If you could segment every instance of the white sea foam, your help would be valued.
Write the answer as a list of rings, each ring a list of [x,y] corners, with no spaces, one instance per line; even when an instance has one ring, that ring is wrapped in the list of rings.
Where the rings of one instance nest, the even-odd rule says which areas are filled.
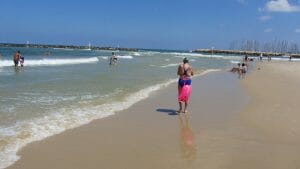
[[[132,54],[135,56],[139,56],[142,55],[138,52],[133,52]]]
[[[106,60],[108,60],[109,56],[100,56],[97,58],[101,59],[99,58]]]
[[[139,53],[142,53],[140,54],[147,55],[153,55],[162,54],[162,52],[152,51],[144,51]]]
[[[206,70],[200,73],[199,76],[202,76],[209,73],[214,72],[221,71],[221,69],[209,69],[207,70]]]
[[[75,49],[69,48],[52,48],[55,50],[67,50],[71,51]]]
[[[184,53],[174,52],[172,53],[168,53],[166,54],[176,55],[176,56],[184,58],[184,57],[188,56],[197,57],[201,57],[205,55],[198,53]]]
[[[133,59],[134,57],[130,55],[116,55],[117,58],[122,59]],[[99,56],[98,58],[105,59],[103,60],[107,60],[112,56]]]
[[[14,64],[12,60],[0,60],[0,67],[2,67],[13,66]]]
[[[133,56],[129,55],[118,55],[115,57],[119,58],[124,59],[133,59]]]
[[[222,55],[218,55],[214,54],[214,55],[209,54],[205,54],[189,53],[173,53],[174,55],[174,57],[181,58],[186,58],[184,57],[193,58],[209,58],[224,59],[240,59],[243,57],[241,56]]]
[[[180,58],[186,58],[184,57],[193,58],[214,58],[231,59],[240,59],[243,57],[241,56],[229,55],[225,55],[209,54],[194,53],[186,52],[161,52],[147,51],[143,51],[145,52],[140,52],[144,55],[173,55],[173,57]]]
[[[163,68],[170,67],[175,67],[179,65],[181,63],[172,63],[170,64],[169,64],[161,66],[159,66]]]
[[[88,58],[84,58],[62,59],[50,59],[32,60],[25,60],[24,65],[27,66],[51,66],[64,65],[79,64],[94,63],[99,61],[97,57],[92,57]],[[13,66],[14,64],[12,60],[2,60],[4,61],[0,61],[0,67],[4,67]]]
[[[240,61],[236,61],[232,60],[233,61],[229,61],[233,64],[237,64],[241,62]]]
[[[289,61],[289,58],[285,57],[281,58],[282,57],[273,57],[270,59],[278,61]],[[300,59],[298,58],[292,58],[292,61],[300,61]],[[267,58],[263,58],[266,60],[267,60]]]

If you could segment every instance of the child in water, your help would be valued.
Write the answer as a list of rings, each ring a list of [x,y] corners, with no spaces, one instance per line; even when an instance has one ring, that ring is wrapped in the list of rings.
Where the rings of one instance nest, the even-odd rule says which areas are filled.
[[[21,55],[19,60],[20,62],[21,67],[25,66],[24,65],[24,57]]]
[[[114,52],[112,52],[112,56],[110,58],[110,65],[115,65],[117,62],[117,57],[116,57]]]

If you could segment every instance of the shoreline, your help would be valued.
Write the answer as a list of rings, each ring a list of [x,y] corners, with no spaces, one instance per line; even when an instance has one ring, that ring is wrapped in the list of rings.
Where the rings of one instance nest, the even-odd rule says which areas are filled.
[[[16,137],[10,138],[10,140],[17,139],[20,137],[25,140],[20,140],[20,142],[13,142],[6,145],[5,139],[3,143],[4,145],[0,145],[5,148],[3,154],[0,155],[4,157],[5,153],[9,156],[7,158],[2,158],[0,161],[5,166],[13,161],[16,161],[20,158],[14,152],[19,151],[23,148],[32,143],[40,141],[44,141],[43,140],[58,134],[62,134],[65,131],[80,127],[89,123],[94,120],[106,118],[110,116],[114,116],[118,112],[125,110],[143,100],[148,98],[152,94],[164,89],[173,83],[176,83],[177,79],[169,79],[167,81],[147,87],[129,95],[125,100],[103,105],[98,106],[99,110],[97,111],[103,112],[96,116],[91,114],[87,114],[80,117],[82,122],[82,123],[69,126],[64,126],[64,121],[68,122],[69,121],[80,121],[80,119],[64,119],[61,117],[54,122],[61,121],[61,125],[57,126],[58,130],[56,131],[52,129],[49,134],[48,129],[51,129],[54,124],[48,123],[43,118],[35,120],[38,122],[30,121],[24,122],[19,124],[15,127],[20,127],[25,126],[29,123],[36,126],[34,127],[39,129],[39,131],[35,131],[27,132],[26,131],[19,133]],[[198,72],[196,77],[200,77],[206,74],[221,70],[209,69],[202,72]],[[77,117],[74,113],[71,118],[75,118]],[[55,116],[51,118],[57,118]],[[9,161],[3,161],[7,159]]]
[[[101,156],[105,161],[100,160],[103,168],[120,168],[120,166],[110,166],[115,160],[124,162],[123,165],[129,161],[130,168],[140,168],[142,165],[145,169],[144,163],[148,164],[152,163],[150,159],[156,161],[158,168],[162,165],[167,168],[171,167],[159,158],[171,156],[175,152],[177,161],[173,165],[182,164],[190,160],[178,158],[182,154],[177,140],[180,135],[178,133],[180,129],[178,122],[179,120],[177,115],[173,115],[177,108],[177,87],[175,82],[164,89],[154,93],[148,98],[137,103],[126,110],[119,112],[115,115],[103,119],[95,120],[89,124],[55,135],[40,141],[31,143],[22,149],[18,154],[21,155],[21,159],[8,168],[48,168],[74,168],[74,166],[81,168],[87,168],[82,164],[97,163],[92,168],[98,168],[99,161],[94,158]],[[212,124],[219,123],[220,127],[230,125],[227,120],[224,124],[222,119],[213,119],[218,116],[218,113],[226,109],[229,114],[238,107],[234,107],[235,101],[228,104],[222,101],[225,96],[242,98],[241,90],[233,95],[222,89],[227,88],[233,92],[238,85],[236,76],[227,72],[213,72],[196,78],[192,81],[194,86],[189,116],[190,125],[194,126],[197,119],[201,119],[202,123],[193,130],[196,138],[205,128],[209,121],[213,121]],[[136,164],[134,160],[140,156],[143,163]],[[197,105],[196,100],[201,101],[201,110],[199,110]],[[225,95],[215,100],[214,96],[218,95],[221,93]],[[159,155],[162,149],[166,150],[163,156]],[[217,107],[211,103],[212,100],[221,107]],[[99,154],[99,151],[94,150],[97,146],[103,154]],[[226,80],[227,82],[221,86],[219,82]],[[72,166],[69,160],[79,164]],[[61,161],[53,166],[56,160]],[[207,113],[191,113],[202,111]],[[66,159],[65,163],[58,159]],[[191,148],[188,146],[187,151],[189,152]],[[227,117],[224,113],[221,117]],[[215,89],[210,92],[209,88]],[[72,155],[72,159],[67,159]],[[89,158],[84,158],[86,154]],[[97,135],[99,132],[101,136]],[[43,159],[39,158],[46,157]]]
[[[260,169],[271,168],[298,168],[300,164],[298,158],[300,154],[300,127],[297,102],[300,98],[300,94],[296,92],[300,82],[300,63],[294,62],[258,62],[246,77],[238,80],[238,75],[223,71],[209,73],[193,79],[193,90],[188,114],[176,114],[177,106],[177,87],[175,82],[163,89],[153,93],[147,98],[122,111],[118,112],[113,116],[102,119],[95,120],[88,124],[50,137],[41,141],[31,143],[18,152],[21,159],[6,169],[34,169],[42,168],[46,169],[103,168],[128,168],[132,169],[145,168],[170,168],[191,169],[205,168],[209,169],[220,168],[236,169],[245,168],[256,168]]]

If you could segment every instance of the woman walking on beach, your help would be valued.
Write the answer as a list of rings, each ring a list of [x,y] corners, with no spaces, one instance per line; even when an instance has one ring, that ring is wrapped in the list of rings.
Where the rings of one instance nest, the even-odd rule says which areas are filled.
[[[187,109],[189,102],[190,95],[192,90],[192,86],[191,85],[192,81],[191,78],[193,75],[194,74],[191,66],[187,58],[184,58],[183,60],[183,64],[182,64],[178,67],[177,74],[179,76],[178,85],[178,96],[179,108],[178,113],[184,112],[182,113],[187,113]],[[184,110],[183,107],[183,102],[184,104]]]

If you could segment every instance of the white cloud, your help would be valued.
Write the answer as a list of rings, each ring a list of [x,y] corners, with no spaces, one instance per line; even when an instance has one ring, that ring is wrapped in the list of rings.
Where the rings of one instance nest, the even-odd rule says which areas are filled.
[[[300,33],[300,28],[298,28],[296,29],[295,30],[296,33]]]
[[[270,33],[274,30],[272,28],[268,28],[263,31],[266,33]]]
[[[259,19],[259,20],[264,21],[270,20],[272,17],[268,15],[263,15],[265,16],[261,16]]]
[[[289,0],[272,0],[268,2],[267,1],[265,8],[267,11],[274,12],[296,12],[300,11],[300,6],[292,5],[287,1]]]

